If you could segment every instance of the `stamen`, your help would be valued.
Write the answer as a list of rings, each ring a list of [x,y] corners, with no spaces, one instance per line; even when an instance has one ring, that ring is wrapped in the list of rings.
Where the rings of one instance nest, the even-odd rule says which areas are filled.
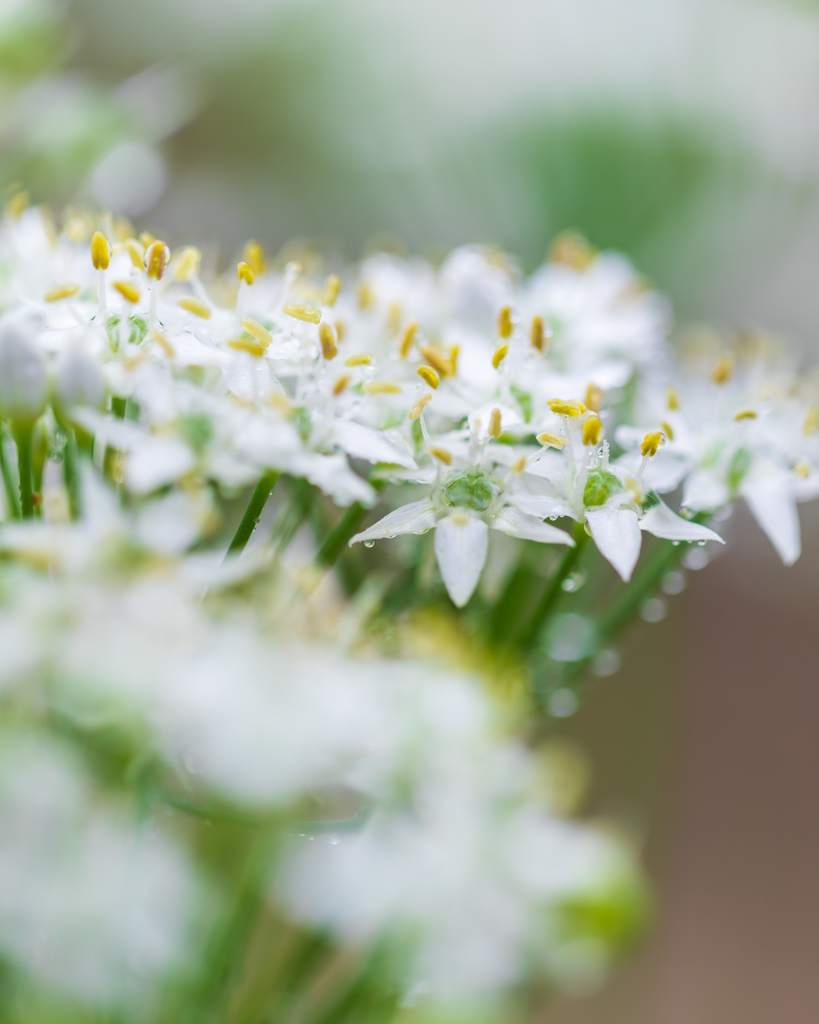
[[[450,358],[443,353],[433,347],[424,345],[420,347],[420,352],[422,356],[426,361],[436,372],[441,377],[446,377],[452,375],[452,366]]]
[[[373,356],[369,353],[360,353],[351,356],[346,359],[344,365],[348,367],[353,367],[372,364],[373,360]]]
[[[436,389],[439,387],[440,380],[437,374],[433,368],[427,365],[421,365],[417,370],[418,376],[422,378],[431,388]]]
[[[602,439],[603,433],[603,426],[599,417],[593,413],[584,423],[582,429],[582,441],[585,446],[594,446],[599,444]]]
[[[144,248],[137,238],[128,238],[123,244],[125,250],[129,255],[134,266],[140,270],[144,270]]]
[[[671,425],[666,421],[661,421],[660,425],[668,440],[674,441],[675,437],[674,431]]]
[[[321,310],[313,306],[292,302],[288,302],[282,308],[284,313],[293,318],[301,321],[318,325],[321,320]]]
[[[636,505],[643,505],[644,495],[641,485],[638,480],[633,477],[627,477],[625,480],[625,487],[631,499]]]
[[[12,195],[6,204],[5,213],[8,218],[15,221],[19,219],[28,206],[30,201],[30,195],[28,191],[23,190],[19,190]]]
[[[149,336],[151,340],[155,341],[163,350],[166,356],[172,358],[175,354],[175,350],[162,331],[155,329],[151,331]]]
[[[514,329],[514,325],[512,317],[512,312],[510,306],[504,306],[499,312],[497,324],[497,330],[500,337],[505,340],[510,338]]]
[[[323,321],[319,327],[319,337],[323,358],[329,361],[336,357],[338,350],[336,338],[335,334],[331,325]]]
[[[521,474],[525,470],[527,463],[527,457],[523,455],[510,465],[510,471],[516,474]]]
[[[161,280],[167,267],[170,257],[170,251],[167,245],[163,241],[157,240],[152,242],[147,248],[144,255],[144,264],[147,275],[151,280]]]
[[[489,436],[496,438],[500,437],[502,432],[502,426],[501,413],[500,409],[496,407],[491,410],[488,429]]]
[[[249,286],[253,285],[255,280],[256,274],[252,266],[248,263],[244,261],[240,261],[237,265],[237,277],[240,282],[243,282]]]
[[[672,386],[668,386],[666,390],[667,400],[667,407],[669,411],[677,411],[680,407],[679,397],[676,389]]]
[[[805,460],[799,460],[794,464],[793,469],[795,474],[804,479],[809,478],[811,470],[810,464]]]
[[[578,418],[587,410],[584,404],[575,400],[568,400],[554,399],[547,402],[551,411],[559,415],[566,416],[572,418]]]
[[[454,377],[457,375],[458,360],[460,349],[460,345],[454,345],[450,347],[448,356],[450,369],[450,375]]]
[[[193,297],[183,297],[178,300],[179,307],[203,319],[209,319],[212,314],[211,309],[202,301]]]
[[[735,358],[732,352],[725,352],[719,359],[712,370],[710,376],[711,381],[720,386],[730,381],[733,376],[735,368]]]
[[[402,305],[398,302],[391,302],[388,308],[386,325],[386,329],[390,336],[394,336],[399,330],[402,318]]]
[[[406,326],[401,336],[398,350],[400,358],[406,359],[414,342],[418,328],[418,323],[413,321]]]
[[[503,342],[496,347],[492,360],[493,368],[498,369],[501,363],[505,358],[509,350],[509,346],[507,342]]]
[[[193,246],[188,246],[180,251],[177,255],[174,261],[174,280],[181,282],[186,282],[197,276],[200,270],[202,254],[200,250]]]
[[[241,337],[228,340],[226,345],[233,350],[245,352],[255,357],[259,357],[264,356],[265,348],[259,341],[254,338],[243,338]]]
[[[665,442],[665,438],[663,434],[659,432],[651,432],[646,434],[641,446],[641,453],[644,458],[650,458],[656,455],[657,451]]]
[[[811,405],[808,409],[803,427],[803,433],[807,436],[813,435],[819,431],[819,407]]]
[[[585,403],[586,407],[594,412],[599,412],[604,393],[602,389],[591,381],[587,387],[585,397]]]
[[[269,331],[261,324],[250,318],[245,318],[241,320],[240,325],[244,330],[255,338],[258,343],[266,349],[272,342],[272,337]]]
[[[138,288],[132,283],[127,281],[115,281],[112,286],[128,303],[135,304],[139,301],[140,295]]]
[[[106,270],[110,264],[111,252],[111,247],[109,242],[105,235],[100,231],[96,231],[91,238],[91,254],[92,264],[95,270]]]
[[[244,249],[243,258],[244,262],[250,266],[256,276],[261,276],[265,274],[267,267],[265,256],[263,248],[259,242],[254,240],[249,240],[246,244]]]
[[[143,250],[151,246],[155,240],[155,236],[146,231],[142,231],[139,236],[139,240],[143,247]]]
[[[346,388],[350,382],[351,378],[350,375],[343,375],[336,379],[333,389],[333,395],[336,396],[340,395]]]
[[[741,410],[735,414],[734,419],[736,421],[750,420],[757,418],[758,414],[755,410],[745,409],[746,410]]]
[[[530,341],[533,348],[540,352],[543,352],[545,344],[544,326],[542,317],[535,315],[532,320],[530,330]]]
[[[371,286],[368,282],[363,281],[358,284],[356,292],[358,304],[359,308],[363,311],[371,308],[375,302],[375,294]]]
[[[561,451],[568,443],[568,439],[559,435],[544,432],[537,435],[536,439],[542,446],[554,448]]]
[[[346,334],[346,326],[344,322],[345,321],[337,320],[334,325],[337,338],[340,345],[342,343]]]
[[[340,277],[336,274],[330,274],[326,279],[324,284],[323,303],[329,307],[333,307],[340,293],[342,283]]]
[[[75,296],[81,289],[80,284],[70,283],[57,286],[52,288],[45,293],[44,302],[54,302]]]
[[[594,261],[595,251],[581,234],[573,231],[565,231],[558,235],[553,242],[549,251],[549,258],[551,262],[561,263],[578,271],[583,271]]]
[[[444,464],[448,466],[452,464],[453,458],[451,453],[447,450],[436,446],[429,447],[429,454]]]
[[[424,409],[432,400],[432,395],[429,393],[425,393],[419,397],[409,410],[408,419],[411,421],[417,420],[422,414]]]
[[[368,381],[363,384],[362,388],[365,393],[372,394],[401,394],[401,389],[398,385],[384,381]]]

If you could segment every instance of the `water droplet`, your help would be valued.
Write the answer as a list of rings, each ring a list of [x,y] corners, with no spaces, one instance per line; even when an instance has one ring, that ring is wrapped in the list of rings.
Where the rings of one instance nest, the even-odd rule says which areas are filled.
[[[568,717],[574,714],[578,707],[579,701],[576,693],[569,689],[563,688],[555,691],[549,696],[547,705],[550,714],[556,717],[563,718]]]
[[[568,593],[573,593],[581,589],[587,578],[587,574],[582,571],[570,573],[562,582],[561,589]]]
[[[616,650],[610,649],[605,649],[598,654],[594,660],[592,666],[592,672],[598,676],[609,676],[618,671],[621,663],[621,656]]]
[[[374,541],[372,540],[362,542],[364,543],[364,547],[370,549],[374,547]]]
[[[672,540],[672,546],[677,547],[679,547],[681,543],[682,542],[678,540],[674,540],[673,542]]]
[[[699,540],[697,543],[699,547],[704,547],[706,544],[706,540]]]
[[[664,579],[662,583],[662,588],[663,592],[669,595],[675,595],[680,593],[684,590],[686,583],[684,573],[675,571],[668,574]]]
[[[52,450],[49,455],[49,460],[54,463],[58,464],[62,462],[64,457],[62,452],[58,450]]]
[[[647,622],[653,623],[661,621],[667,615],[667,605],[661,598],[650,598],[643,606],[641,610],[641,617]]]
[[[710,562],[710,556],[707,550],[699,548],[694,548],[686,553],[683,559],[683,564],[687,569],[696,571],[704,568]]]
[[[573,662],[585,658],[593,651],[596,641],[596,631],[593,621],[588,617],[572,613],[567,613],[555,617],[548,630],[545,643],[547,655],[553,660],[559,662]]]
[[[61,429],[56,429],[54,436],[54,446],[59,449],[65,447],[67,440],[67,434]]]

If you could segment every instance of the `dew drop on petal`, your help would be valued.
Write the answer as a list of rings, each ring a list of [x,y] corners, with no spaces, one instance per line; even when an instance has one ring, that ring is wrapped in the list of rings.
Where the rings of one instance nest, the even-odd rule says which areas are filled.
[[[569,717],[575,713],[579,703],[577,695],[574,691],[566,688],[561,688],[549,695],[548,702],[548,712],[555,717],[562,718]]]
[[[368,540],[363,542],[365,548],[371,549],[374,547],[374,543],[376,543],[372,540]]]
[[[650,598],[643,606],[640,613],[642,618],[647,622],[653,623],[661,621],[667,615],[667,607],[666,602],[659,598]]]

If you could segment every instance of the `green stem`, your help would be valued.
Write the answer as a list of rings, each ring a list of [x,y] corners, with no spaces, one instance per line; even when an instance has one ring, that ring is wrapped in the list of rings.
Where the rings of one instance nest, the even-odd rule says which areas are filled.
[[[33,498],[33,470],[32,459],[33,437],[33,428],[31,424],[17,424],[12,425],[13,434],[17,448],[19,477],[20,506],[23,518],[33,518],[34,513]]]
[[[575,567],[588,539],[585,529],[585,525],[583,521],[575,524],[573,532],[574,546],[567,549],[561,561],[548,583],[547,587],[522,633],[519,642],[524,649],[529,649],[535,642],[549,615],[553,612],[563,593],[563,584]]]
[[[0,424],[0,471],[2,475],[6,498],[6,502],[10,518],[20,519],[20,509],[17,485],[14,479],[13,469],[7,454],[5,440],[5,427]]]
[[[328,568],[335,564],[347,543],[357,531],[367,510],[365,506],[357,503],[349,508],[339,522],[328,535],[322,544],[316,556],[317,563]]]
[[[242,553],[258,523],[268,498],[281,474],[275,471],[268,470],[263,473],[252,494],[250,500],[240,523],[227,550],[226,557],[237,556]]]
[[[60,427],[65,432],[66,440],[63,455],[63,469],[64,481],[68,497],[71,519],[78,519],[81,514],[80,471],[79,451],[75,431],[67,424],[60,423]]]

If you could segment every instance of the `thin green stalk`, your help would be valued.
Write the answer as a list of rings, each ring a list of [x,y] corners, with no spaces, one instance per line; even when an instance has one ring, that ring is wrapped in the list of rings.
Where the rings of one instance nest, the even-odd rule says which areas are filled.
[[[316,555],[316,559],[319,564],[328,568],[334,565],[348,542],[357,531],[367,510],[364,505],[357,503],[350,506],[340,521],[327,536]]]
[[[0,471],[2,475],[8,511],[11,518],[16,519],[20,518],[19,496],[12,466],[8,458],[5,441],[5,427],[0,424]]]
[[[519,643],[525,650],[533,646],[546,621],[558,603],[563,593],[563,584],[575,567],[588,539],[585,529],[585,525],[582,521],[575,524],[573,532],[574,546],[567,549],[559,565],[550,579],[544,592],[519,639]]]
[[[78,519],[81,514],[80,469],[79,451],[74,430],[68,424],[60,424],[61,428],[65,434],[66,438],[63,454],[63,476],[69,502],[69,506],[72,519]]]
[[[227,550],[226,557],[237,556],[242,553],[258,523],[268,498],[281,474],[275,471],[268,470],[263,473],[252,494],[242,519],[233,537]]]
[[[34,513],[33,496],[33,467],[32,463],[33,429],[31,424],[14,424],[12,428],[15,441],[17,447],[19,480],[20,505],[23,518],[33,518]]]

